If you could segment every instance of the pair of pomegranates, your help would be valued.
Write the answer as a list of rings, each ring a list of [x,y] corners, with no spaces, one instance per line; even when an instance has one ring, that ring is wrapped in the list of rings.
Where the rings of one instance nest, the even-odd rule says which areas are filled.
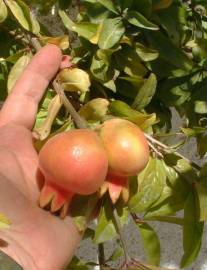
[[[87,129],[79,129],[61,133],[53,137],[44,145],[39,154],[39,162],[40,168],[45,177],[45,184],[40,195],[40,207],[44,208],[49,205],[51,212],[55,212],[60,211],[60,215],[63,219],[67,212],[69,204],[74,194],[88,195],[95,192],[105,183],[107,183],[110,195],[113,202],[117,200],[120,195],[122,188],[127,185],[128,177],[139,173],[147,164],[149,157],[149,150],[147,141],[142,131],[134,124],[126,120],[115,118],[106,121],[101,125],[99,129],[95,131]]]

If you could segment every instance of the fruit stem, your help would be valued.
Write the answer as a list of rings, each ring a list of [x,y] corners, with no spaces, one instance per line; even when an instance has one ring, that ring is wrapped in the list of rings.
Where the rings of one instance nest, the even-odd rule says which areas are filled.
[[[124,264],[126,267],[129,263],[130,265],[131,259],[128,252],[126,241],[125,237],[122,231],[120,220],[118,215],[117,210],[111,202],[111,206],[113,210],[113,216],[115,223],[116,228],[119,235],[119,236],[122,246],[124,253],[125,260]]]
[[[66,96],[64,92],[64,91],[59,83],[55,80],[52,83],[53,86],[55,90],[60,97],[61,100],[71,115],[77,127],[81,129],[86,129],[87,127],[86,121],[78,114],[71,103]]]
[[[66,96],[60,84],[55,80],[52,83],[52,85],[57,94],[59,95],[62,102],[68,111],[71,115],[77,127],[78,128],[82,129],[86,129],[87,128],[87,124],[85,120],[78,114],[71,103]],[[36,51],[38,51],[40,50],[42,46],[41,45],[37,38],[32,37],[29,40],[31,44]]]
[[[168,146],[157,140],[150,135],[145,133],[145,137],[146,137],[148,141],[150,146],[152,146],[153,144],[153,148],[151,149],[157,148],[154,145],[156,145],[161,148],[162,148],[163,152],[167,153],[168,154],[173,153],[182,159],[186,160],[189,164],[195,168],[195,169],[200,171],[201,167],[196,163],[190,160],[178,152],[176,151],[170,150],[172,149]]]

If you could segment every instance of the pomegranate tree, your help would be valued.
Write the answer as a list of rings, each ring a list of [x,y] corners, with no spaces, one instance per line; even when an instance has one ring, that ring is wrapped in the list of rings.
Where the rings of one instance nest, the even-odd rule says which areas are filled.
[[[131,176],[136,175],[145,168],[148,162],[149,158],[149,149],[147,141],[143,132],[136,125],[129,121],[123,119],[116,118],[105,121],[99,131],[100,132],[100,136],[104,144],[107,154],[109,162],[109,168],[106,180],[109,183],[108,186],[110,196],[113,202],[116,202],[122,192],[124,187],[127,188],[128,182],[128,177]]]
[[[52,138],[44,145],[39,154],[39,166],[45,178],[45,183],[40,195],[39,206],[43,208],[49,205],[52,213],[60,210],[60,215],[62,218],[66,215],[69,203],[74,194],[88,195],[97,191],[104,181],[107,173],[108,165],[108,158],[102,142],[98,135],[94,131],[86,129],[79,129],[58,134]]]

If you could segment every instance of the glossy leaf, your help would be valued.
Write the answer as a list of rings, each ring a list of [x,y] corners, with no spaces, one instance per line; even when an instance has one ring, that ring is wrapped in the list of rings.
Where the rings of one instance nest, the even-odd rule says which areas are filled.
[[[96,2],[98,2],[114,13],[117,14],[118,14],[118,12],[115,4],[114,1],[110,0],[99,0]]]
[[[71,68],[67,69],[64,69],[60,71],[58,75],[58,79],[62,86],[65,91],[74,92],[79,92],[83,93],[89,91],[89,89],[90,85],[91,85],[89,76],[87,72],[81,69],[77,68]]]
[[[173,3],[173,0],[160,0],[154,4],[153,7],[154,10],[159,10],[167,8]]]
[[[112,115],[120,117],[130,121],[134,123],[139,126],[143,130],[153,125],[157,122],[155,114],[149,114],[151,115],[141,113],[137,111],[132,109],[130,106],[123,102],[118,100],[116,100],[111,103],[109,107],[109,111],[113,114]]]
[[[85,38],[89,40],[96,34],[98,27],[98,25],[93,23],[87,22],[74,23],[65,12],[66,11],[60,10],[59,13],[60,16],[63,22],[63,23],[68,30],[75,32],[80,36]]]
[[[97,98],[90,101],[80,108],[82,109],[79,110],[79,114],[87,120],[101,121],[104,117],[106,114],[108,110],[109,102],[107,99],[99,98]]]
[[[165,160],[168,165],[174,167],[175,169],[187,183],[191,184],[195,182],[198,178],[198,176],[194,168],[193,168],[188,160],[180,158],[181,157],[176,156],[176,154],[168,154],[165,156]]]
[[[131,77],[134,77],[139,76],[143,77],[147,74],[147,70],[145,66],[142,64],[139,56],[137,52],[131,48],[129,47],[124,47],[122,50],[118,51],[118,52],[115,56],[116,62],[116,66],[118,69],[122,71],[122,70],[128,75]]]
[[[145,215],[145,218],[151,218],[159,216],[167,215],[171,215],[182,209],[184,206],[185,201],[188,195],[191,190],[191,185],[187,182],[185,178],[182,177],[182,174],[180,174],[176,171],[174,167],[170,167],[165,164],[164,166],[166,173],[167,178],[164,186],[163,191],[159,199],[152,206],[147,212]]]
[[[17,1],[11,0],[6,0],[6,2],[9,8],[13,14],[14,16],[21,25],[21,26],[27,30],[32,32],[35,34],[39,34],[40,28],[39,24],[32,14],[31,13],[28,6],[21,0],[15,0]]]
[[[81,260],[77,257],[75,255],[69,265],[64,269],[67,270],[90,270],[90,268],[85,262],[79,261]]]
[[[160,57],[164,58],[165,60],[178,68],[189,70],[191,70],[193,65],[190,59],[185,55],[183,51],[182,51],[178,48],[164,35],[160,32],[149,32],[151,33],[146,33],[148,39],[152,47],[158,51],[160,55]]]
[[[144,248],[146,259],[147,257],[147,263],[157,266],[159,266],[160,262],[160,242],[158,237],[155,231],[149,224],[145,223],[138,225],[137,226],[139,230]]]
[[[145,211],[150,208],[152,204],[156,202],[160,197],[162,193],[164,187],[166,176],[166,175],[164,167],[163,162],[157,159],[151,158],[146,168],[139,174],[138,179],[139,186],[138,193],[131,197],[129,201],[129,207],[131,212],[139,213]]]
[[[8,92],[10,93],[13,87],[20,76],[26,67],[29,63],[31,59],[31,55],[27,54],[28,55],[24,55],[18,59],[18,60],[14,65],[11,70],[8,77],[8,85],[7,83],[8,88]]]
[[[8,12],[7,8],[3,0],[0,0],[0,23],[1,23],[7,18]]]
[[[181,218],[174,216],[161,216],[147,217],[147,219],[145,215],[144,221],[145,220],[152,220],[161,222],[174,224],[178,225],[183,226],[184,222],[184,220],[185,219]]]
[[[152,61],[158,58],[159,54],[159,52],[158,51],[144,46],[143,44],[136,42],[136,51],[140,58],[144,61]]]
[[[202,183],[196,183],[196,193],[198,201],[198,207],[199,221],[206,221],[207,219],[207,186]]]
[[[181,267],[187,267],[195,261],[197,257],[201,247],[202,239],[203,235],[204,223],[199,221],[197,218],[196,203],[195,193],[191,192],[188,197],[185,204],[184,211],[184,216],[183,237],[183,244],[184,254],[181,261]]]
[[[95,233],[95,237],[94,239],[96,243],[102,243],[114,238],[113,237],[116,235],[116,230],[115,226],[113,222],[113,215],[111,206],[108,199],[104,203],[104,205],[102,206],[100,214],[98,218],[98,223],[96,227]]]
[[[89,221],[93,215],[94,211],[96,211],[96,208],[98,199],[96,194],[91,194],[93,195],[85,196],[78,196],[78,195],[73,198],[71,205],[71,215],[76,226],[79,232],[84,232],[86,229]],[[84,206],[84,207],[81,206],[85,205]]]
[[[153,23],[149,21],[140,13],[136,11],[129,11],[127,14],[127,18],[128,22],[132,24],[132,25],[139,26],[137,27],[151,30],[159,30],[159,27]]]
[[[34,130],[38,135],[40,140],[42,140],[46,139],[49,135],[51,131],[53,123],[58,113],[62,106],[62,103],[58,94],[50,101],[50,103],[48,107],[47,114],[45,118],[42,122],[38,127],[34,128]],[[43,115],[44,117],[44,113],[43,111]]]
[[[40,40],[43,44],[48,44],[46,43],[53,44],[59,46],[62,50],[66,50],[69,46],[69,37],[67,35],[63,35],[63,36],[54,37],[42,36],[39,38]]]
[[[112,262],[116,261],[121,257],[123,257],[124,253],[122,248],[119,246],[113,251],[113,252],[111,256],[106,260],[108,261],[112,261]]]
[[[123,23],[120,18],[115,18],[111,19],[105,19],[103,23],[101,31],[99,36],[98,45],[101,49],[107,49],[111,48],[119,42],[123,35],[125,31],[125,27],[124,27]]]
[[[157,81],[156,76],[152,73],[149,77],[145,82],[143,86],[139,89],[137,96],[136,96],[134,101],[132,105],[133,108],[137,110],[141,110],[145,108],[151,101],[155,93],[157,85]]]

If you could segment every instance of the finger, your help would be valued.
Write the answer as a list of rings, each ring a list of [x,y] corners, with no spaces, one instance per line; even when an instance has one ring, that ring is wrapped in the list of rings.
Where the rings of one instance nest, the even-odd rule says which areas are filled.
[[[53,45],[48,45],[43,48],[34,56],[29,64],[15,85],[11,93],[8,97],[0,113],[0,126],[12,123],[22,125],[30,129],[33,126],[38,108],[38,104],[42,97],[46,88],[51,80],[57,72],[59,68],[61,63],[62,55],[60,50],[57,46]]]

